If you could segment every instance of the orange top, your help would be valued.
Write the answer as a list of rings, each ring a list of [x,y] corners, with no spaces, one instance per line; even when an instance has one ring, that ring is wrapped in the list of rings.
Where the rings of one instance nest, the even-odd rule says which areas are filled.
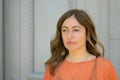
[[[99,57],[98,58],[88,61],[83,62],[73,63],[70,62],[65,59],[61,65],[56,69],[55,74],[54,76],[51,76],[49,72],[49,68],[47,68],[44,74],[43,80],[118,80],[116,74],[112,65],[109,61],[103,58]]]

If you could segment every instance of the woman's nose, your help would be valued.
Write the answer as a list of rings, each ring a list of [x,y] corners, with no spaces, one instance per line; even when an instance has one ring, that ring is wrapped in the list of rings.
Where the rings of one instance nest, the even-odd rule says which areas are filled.
[[[67,38],[69,39],[73,37],[73,32],[72,31],[68,31],[67,34]]]

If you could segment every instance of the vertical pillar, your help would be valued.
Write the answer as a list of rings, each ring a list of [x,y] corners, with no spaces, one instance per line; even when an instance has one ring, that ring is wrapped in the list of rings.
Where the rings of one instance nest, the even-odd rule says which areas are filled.
[[[2,4],[2,0],[0,0],[0,80],[3,80],[3,16],[2,18],[3,14],[1,13],[3,13],[2,9],[3,10]]]
[[[77,8],[77,0],[68,0],[68,9],[72,9]]]
[[[20,49],[21,51],[20,46],[20,0],[4,0],[4,6],[5,6],[4,10],[5,8],[4,13],[5,13],[4,16],[4,22],[5,26],[4,24],[5,30],[5,54],[4,52],[5,56],[5,80],[21,80],[20,69]]]
[[[8,80],[28,80],[29,75],[33,72],[33,0],[5,0],[5,79]]]

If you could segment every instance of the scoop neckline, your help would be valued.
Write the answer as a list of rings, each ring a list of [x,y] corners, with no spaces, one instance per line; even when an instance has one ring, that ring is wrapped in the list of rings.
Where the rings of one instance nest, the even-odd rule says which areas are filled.
[[[93,62],[99,58],[100,57],[96,57],[96,58],[86,61],[78,62],[71,62],[66,59],[65,58],[65,62],[69,63],[70,64],[79,64],[86,63]]]

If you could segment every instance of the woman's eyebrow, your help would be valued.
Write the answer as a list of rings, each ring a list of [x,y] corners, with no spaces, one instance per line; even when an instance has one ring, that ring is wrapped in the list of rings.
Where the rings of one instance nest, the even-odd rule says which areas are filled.
[[[72,26],[72,28],[82,28],[79,26]],[[66,26],[62,26],[62,28],[69,28]]]
[[[79,26],[74,26],[71,28],[82,28]]]
[[[62,28],[69,28],[66,26],[62,26]]]

